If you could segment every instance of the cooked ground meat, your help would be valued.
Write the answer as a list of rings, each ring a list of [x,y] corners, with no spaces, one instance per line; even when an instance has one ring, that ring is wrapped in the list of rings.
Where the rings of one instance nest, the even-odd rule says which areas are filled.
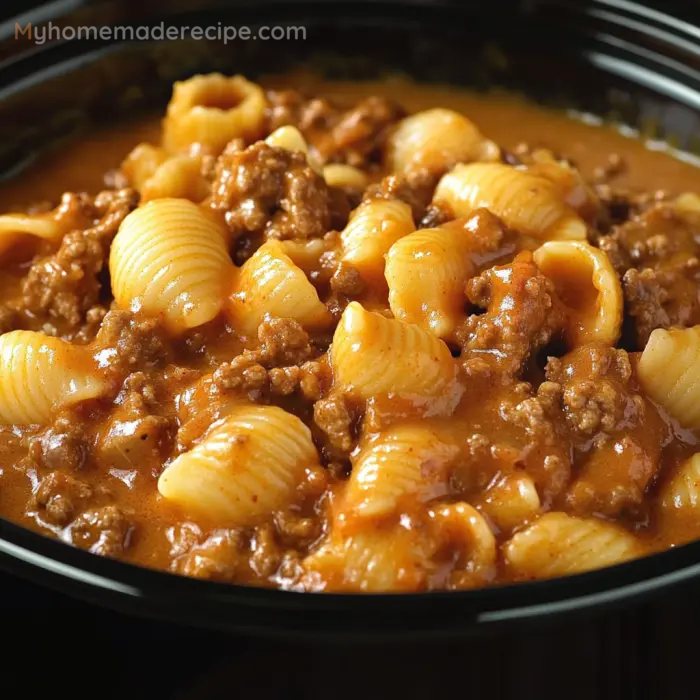
[[[347,456],[355,446],[356,438],[354,427],[356,416],[343,393],[334,393],[314,403],[314,422],[326,436],[329,444],[336,455]]]
[[[228,363],[223,363],[212,375],[212,390],[216,393],[222,393],[232,391],[241,391],[246,392],[249,398],[254,401],[261,398],[268,384],[268,371],[258,362],[260,353],[245,352]]]
[[[73,521],[69,528],[71,542],[76,546],[86,549],[93,553],[111,557],[118,557],[128,548],[135,528],[134,524],[121,509],[114,505],[109,505],[99,508],[90,509],[84,512]]]
[[[90,453],[92,443],[94,442],[88,426],[70,411],[64,411],[55,421],[32,445],[30,452],[42,466],[51,470],[65,470],[78,471],[85,465]]]
[[[268,238],[289,239],[304,239],[323,236],[331,227],[331,196],[323,178],[310,167],[302,153],[269,146],[263,142],[259,142],[242,151],[230,153],[227,149],[218,160],[210,206],[225,213],[225,220],[234,235],[259,233]]]
[[[409,172],[401,175],[393,174],[385,177],[378,183],[367,188],[364,195],[363,200],[380,199],[398,199],[411,206],[414,222],[424,228],[439,225],[448,216],[437,207],[429,207],[439,177],[423,170]]]
[[[381,148],[392,126],[405,115],[405,111],[393,101],[378,97],[371,97],[359,100],[356,105],[344,111],[322,98],[306,99],[295,91],[268,91],[267,125],[270,131],[284,125],[295,125],[303,133],[318,159],[323,163],[335,162],[348,164],[358,167],[365,167],[379,160]]]
[[[246,540],[239,530],[225,529],[219,529],[212,532],[202,543],[191,546],[187,552],[175,558],[173,562],[173,569],[178,573],[198,578],[220,581],[233,581],[240,572],[248,568],[248,558],[249,554],[246,544]]]
[[[283,553],[276,539],[275,528],[273,524],[265,524],[255,529],[251,542],[251,554],[249,562],[252,569],[257,576],[264,578],[268,578],[272,576],[279,567],[281,562]]]
[[[700,214],[678,211],[673,204],[660,204],[619,226],[609,235],[601,239],[600,246],[610,257],[621,278],[629,315],[633,318],[637,349],[642,350],[653,329],[675,326],[687,327],[700,323],[700,295],[697,288],[700,277],[700,248],[696,242],[696,232],[700,231]]]
[[[502,367],[505,376],[516,375],[533,352],[547,343],[563,329],[566,319],[563,308],[555,293],[552,282],[539,271],[529,252],[519,253],[511,265],[493,267],[468,282],[466,292],[470,303],[487,310],[484,314],[470,316],[457,332],[463,348],[463,360],[465,365],[475,360],[482,361]]]
[[[391,127],[405,115],[405,111],[390,100],[378,97],[371,97],[361,100],[352,108],[342,114],[332,129],[311,140],[322,162],[341,162],[358,167],[365,167],[379,159],[381,149]]]
[[[89,500],[93,494],[93,490],[88,484],[60,471],[53,471],[43,477],[34,496],[35,504],[43,510],[43,517],[52,524],[63,526],[68,524]]]
[[[628,354],[622,350],[589,344],[560,359],[550,357],[546,369],[547,378],[561,386],[562,407],[577,447],[579,474],[568,490],[567,503],[575,512],[584,513],[594,510],[613,517],[640,504],[646,487],[658,469],[657,457],[668,430],[650,403],[637,392]]]
[[[138,367],[142,369],[163,365],[169,361],[172,353],[172,347],[157,319],[140,317],[129,312],[115,309],[106,314],[96,338],[96,344],[106,358],[107,366],[116,374],[123,375]]]
[[[258,338],[261,345],[260,349],[262,360],[269,366],[283,366],[300,364],[310,358],[313,351],[310,343],[309,336],[299,323],[293,319],[277,318],[270,318],[262,322],[258,330]]]
[[[136,391],[129,391],[105,424],[103,433],[97,445],[96,454],[101,463],[111,468],[126,470],[138,470],[139,472],[156,476],[161,472],[164,456],[169,453],[170,439],[174,431],[173,421],[165,417],[151,413],[147,401],[142,394]]]
[[[73,230],[65,235],[57,252],[34,260],[23,282],[20,311],[32,322],[25,324],[31,327],[37,326],[44,332],[72,339],[87,322],[87,316],[92,310],[100,308],[102,285],[100,275],[106,267],[110,243],[126,215],[135,208],[138,202],[138,194],[133,190],[103,191],[92,202],[80,196],[67,210],[66,216],[89,219],[88,227]],[[82,212],[79,217],[71,210],[78,206]],[[94,329],[95,323],[91,320],[90,324]]]

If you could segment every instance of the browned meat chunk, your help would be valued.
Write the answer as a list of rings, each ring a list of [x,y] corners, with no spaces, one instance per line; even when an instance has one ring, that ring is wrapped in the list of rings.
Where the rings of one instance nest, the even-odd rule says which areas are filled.
[[[538,270],[529,252],[523,252],[509,265],[491,268],[468,282],[466,291],[469,301],[477,307],[486,308],[486,313],[470,316],[458,331],[464,350],[463,357],[466,364],[473,360],[483,360],[501,367],[506,374],[512,376],[519,372],[528,358],[563,329],[566,318],[551,281]]]
[[[87,510],[75,519],[69,529],[72,544],[96,554],[112,557],[118,557],[128,548],[135,526],[120,508],[112,504],[104,507]]]
[[[43,477],[34,496],[35,503],[43,512],[43,517],[52,524],[64,526],[71,521],[90,499],[93,493],[91,487],[86,483],[61,472],[54,471]]]
[[[87,314],[100,306],[102,287],[100,275],[106,267],[110,243],[123,219],[137,205],[138,195],[134,190],[104,191],[91,202],[82,201],[83,217],[89,220],[88,227],[75,229],[65,235],[57,252],[34,260],[22,285],[22,313],[31,317],[32,325],[39,324],[42,331],[71,338],[76,335],[87,321]]]
[[[211,205],[215,209],[225,212],[225,219],[234,235],[259,233],[268,238],[289,239],[304,239],[323,236],[331,227],[331,196],[323,178],[308,165],[303,154],[269,146],[263,142],[259,142],[244,150],[232,153],[225,151],[217,162]]]

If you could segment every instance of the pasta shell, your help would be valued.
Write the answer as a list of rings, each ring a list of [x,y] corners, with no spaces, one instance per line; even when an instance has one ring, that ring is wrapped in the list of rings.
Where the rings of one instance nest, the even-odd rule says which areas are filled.
[[[200,157],[182,155],[169,158],[157,168],[150,178],[144,182],[140,191],[141,197],[141,204],[155,199],[170,198],[184,198],[196,203],[201,202],[210,195],[211,185],[201,173],[202,162]]]
[[[353,190],[362,192],[368,186],[368,179],[366,174],[361,170],[353,166],[342,164],[329,164],[324,167],[322,171],[327,186],[343,189]]]
[[[398,526],[385,529],[373,528],[342,539],[335,530],[329,540],[304,560],[303,566],[307,580],[305,586],[308,590],[322,590],[327,587],[334,591],[379,592],[414,591],[426,588],[431,565],[430,558],[431,551],[424,540],[416,530],[409,530]]]
[[[210,431],[197,446],[177,458],[161,475],[158,482],[158,490],[163,497],[178,504],[190,513],[208,517],[223,525],[234,526],[248,526],[292,503],[296,488],[303,478],[306,468],[318,465],[318,455],[311,439],[311,433],[299,418],[277,407],[271,406],[242,405],[232,409],[231,413]]]
[[[434,507],[430,512],[435,528],[443,541],[443,546],[447,545],[451,549],[459,548],[465,552],[466,568],[469,572],[482,579],[493,576],[497,558],[497,545],[495,536],[491,528],[482,514],[467,503],[460,502]]]
[[[499,159],[500,151],[497,145],[484,137],[473,123],[462,115],[449,109],[437,108],[417,113],[402,120],[388,140],[387,157],[389,168],[395,172],[417,169],[426,169],[432,171],[444,171],[457,163],[477,161],[491,161]]]
[[[0,336],[0,363],[3,369],[0,378],[0,425],[15,425],[48,424],[60,408],[98,397],[106,392],[108,387],[89,351],[83,346],[73,345],[62,340],[32,331],[13,331]]]
[[[300,268],[296,266],[285,252],[283,244],[278,241],[270,240],[261,246],[256,253],[242,266],[227,307],[227,311],[236,330],[247,336],[254,336],[259,326],[267,316],[294,319],[307,328],[317,328],[325,325],[331,321],[330,313],[319,299],[317,291]]]
[[[386,255],[395,242],[415,230],[415,226],[410,206],[399,200],[376,199],[364,202],[353,212],[347,225],[341,234],[342,252],[342,261],[349,263],[358,270],[365,281],[374,282],[383,279]]]
[[[574,347],[593,342],[614,345],[619,338],[623,319],[623,294],[619,279],[607,255],[600,250],[586,243],[577,241],[552,241],[545,243],[534,252],[534,260],[541,271],[553,281],[558,295],[567,310],[567,324],[566,333],[569,344]]]
[[[510,570],[516,577],[526,579],[540,579],[568,575],[613,565],[642,555],[640,546],[634,536],[615,525],[600,520],[576,518],[555,511],[542,516],[532,525],[514,535],[503,547],[505,560]]]
[[[315,171],[321,173],[322,169],[317,160],[310,151],[307,143],[301,132],[295,126],[282,126],[277,129],[264,140],[268,145],[286,150],[292,152],[297,151],[301,152],[306,156],[307,162]]]
[[[282,126],[270,134],[265,140],[268,145],[290,151],[299,151],[307,155],[309,151],[307,142],[299,130],[293,126]]]
[[[692,429],[700,428],[700,325],[685,329],[674,328],[669,330],[658,329],[653,331],[641,356],[638,367],[638,377],[645,392],[683,426]]]
[[[465,297],[464,290],[466,282],[475,272],[475,268],[469,256],[469,243],[466,237],[445,229],[436,228],[419,230],[397,241],[391,248],[386,259],[385,275],[389,288],[389,300],[391,311],[397,319],[415,324],[441,338],[448,338],[464,315]]]
[[[422,427],[418,424],[409,424],[391,428],[366,445],[353,460],[353,468],[342,505],[351,513],[363,517],[380,517],[394,514],[406,498],[422,502],[446,495],[450,467],[459,452],[458,446],[446,442],[434,431]]]
[[[696,454],[681,465],[678,471],[662,491],[662,507],[667,510],[692,512],[700,517],[700,454]]]
[[[366,311],[358,302],[352,302],[345,310],[334,335],[330,353],[335,384],[355,392],[363,398],[368,399],[380,394],[393,394],[417,397],[445,397],[450,394],[457,375],[457,365],[446,345],[432,334],[414,325],[386,318],[378,313]]]
[[[139,207],[125,218],[112,244],[109,263],[114,298],[121,307],[158,317],[171,332],[178,333],[207,323],[217,316],[224,302],[227,282],[234,272],[221,229],[198,207],[186,199],[157,199]]]
[[[216,73],[205,75],[197,75],[185,81],[175,83],[163,125],[163,145],[169,151],[189,151],[194,144],[199,144],[199,148],[214,155],[220,154],[228,142],[235,138],[241,138],[250,143],[260,137],[264,126],[266,103],[263,89],[239,75],[231,77]]]
[[[146,143],[141,143],[134,148],[121,163],[120,169],[122,173],[128,180],[131,186],[141,190],[147,180],[152,177],[161,164],[168,160],[168,154],[165,149]]]
[[[526,473],[505,476],[488,489],[483,498],[482,510],[497,527],[502,532],[509,532],[538,516],[541,508],[541,501],[532,478]]]
[[[448,207],[456,217],[467,217],[479,208],[486,208],[501,219],[506,226],[524,235],[543,240],[586,240],[587,225],[563,200],[556,188],[549,180],[506,165],[493,163],[458,165],[440,180],[434,196],[434,202]]]
[[[7,251],[24,236],[31,236],[45,240],[58,242],[67,231],[54,220],[54,212],[46,214],[29,215],[25,214],[12,214],[0,215],[0,256]]]

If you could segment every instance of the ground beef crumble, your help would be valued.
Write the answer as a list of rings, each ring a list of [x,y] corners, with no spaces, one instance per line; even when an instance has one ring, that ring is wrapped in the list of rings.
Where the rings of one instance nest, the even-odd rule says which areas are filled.
[[[289,151],[259,142],[242,151],[227,149],[217,161],[215,179],[212,192],[211,207],[224,213],[225,221],[235,236],[257,234],[267,238],[286,239],[305,239],[323,236],[332,226],[333,198],[322,177],[309,166],[303,153]]]
[[[104,191],[92,200],[83,196],[74,195],[70,208],[81,207],[81,217],[89,222],[88,227],[73,229],[65,235],[58,250],[53,255],[41,256],[34,260],[22,284],[21,312],[24,326],[73,340],[87,324],[90,331],[83,330],[83,340],[98,328],[95,320],[99,321],[103,287],[101,273],[106,270],[110,243],[127,214],[135,208],[138,202],[138,195],[133,189],[115,191]]]
[[[552,282],[537,269],[530,252],[522,252],[516,257],[512,264],[490,268],[467,283],[466,292],[468,300],[476,306],[486,309],[486,313],[470,316],[456,332],[463,349],[462,357],[465,367],[475,360],[501,367],[505,376],[513,376],[517,374],[531,355],[547,343],[564,328],[566,317],[562,306],[556,295]]]
[[[295,125],[300,129],[313,149],[316,156],[323,163],[345,163],[358,167],[366,167],[379,159],[381,149],[393,125],[406,114],[397,103],[381,97],[369,97],[360,100],[352,107],[344,111],[324,98],[306,99],[295,90],[269,91],[267,95],[269,104],[267,115],[268,127],[271,131],[283,125]]]
[[[700,295],[697,290],[700,279],[700,249],[696,241],[696,235],[700,230],[700,213],[679,211],[673,204],[658,204],[614,229],[610,235],[600,239],[600,247],[610,258],[621,278],[628,313],[633,319],[636,348],[643,349],[653,329],[675,326],[687,327],[700,323]]]
[[[95,554],[111,557],[118,557],[128,548],[135,529],[135,524],[122,509],[114,505],[109,505],[98,508],[94,508],[85,511],[75,519],[68,529],[71,542],[76,546],[86,549]]]
[[[59,471],[53,471],[43,477],[34,496],[34,504],[43,511],[44,518],[52,524],[62,526],[67,525],[90,499],[93,494],[92,488],[85,482]]]

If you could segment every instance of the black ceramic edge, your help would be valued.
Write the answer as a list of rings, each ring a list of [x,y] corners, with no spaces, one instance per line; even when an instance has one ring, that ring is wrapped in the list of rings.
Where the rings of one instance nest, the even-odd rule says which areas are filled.
[[[460,592],[411,594],[309,594],[240,586],[189,579],[96,556],[0,519],[0,569],[92,602],[130,612],[192,625],[264,633],[334,633],[346,636],[368,632],[439,634],[460,633],[610,605],[650,595],[662,588],[687,582],[700,576],[700,541],[631,562],[566,578]],[[555,10],[570,22],[579,22],[594,40],[586,58],[600,68],[690,105],[700,105],[700,30],[693,23],[623,0],[594,0],[585,6],[576,3],[536,1],[515,3],[526,16]],[[295,12],[317,12],[330,16],[354,9],[348,4],[314,3],[294,6]],[[383,2],[363,11],[383,18],[406,6],[406,2]],[[438,4],[445,13],[456,11],[451,3],[419,2],[412,3],[412,12],[419,6],[433,14]],[[618,39],[612,28],[629,29],[633,21],[636,39]],[[12,92],[12,82],[5,71],[0,72],[2,93]],[[75,8],[79,3],[55,3],[56,17],[63,16],[63,7]],[[62,69],[66,70],[81,60],[78,50]],[[46,46],[41,51],[42,58],[62,47]],[[12,58],[13,65],[21,68],[24,57]],[[671,58],[657,50],[672,46]],[[19,82],[27,76],[20,70],[14,76]],[[30,56],[28,60],[33,74],[37,66]],[[7,25],[0,25],[1,42]],[[41,22],[53,18],[45,13]],[[61,67],[50,63],[55,73]],[[274,7],[290,7],[286,2]]]

